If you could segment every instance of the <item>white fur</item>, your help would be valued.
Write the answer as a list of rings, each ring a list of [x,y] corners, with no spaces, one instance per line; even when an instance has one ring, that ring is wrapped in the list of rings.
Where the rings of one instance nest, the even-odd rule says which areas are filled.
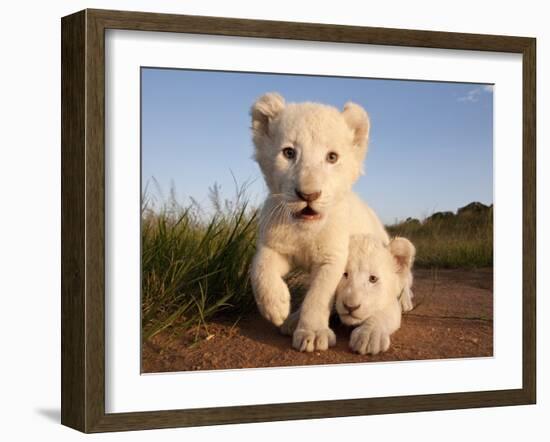
[[[399,273],[402,289],[399,296],[399,300],[402,311],[405,312],[411,311],[414,307],[412,299],[413,297],[413,293],[411,289],[413,282],[412,266],[414,261],[416,251],[413,245],[409,241],[404,238],[395,238],[390,244],[390,251],[400,263],[402,269]]]
[[[355,235],[350,238],[350,248],[346,270],[336,290],[336,309],[343,323],[353,326],[360,325],[351,333],[350,344],[351,349],[362,354],[376,354],[387,350],[390,345],[390,337],[401,325],[401,309],[399,296],[412,280],[411,269],[415,253],[415,247],[406,238],[395,238],[387,245],[377,237],[372,235]],[[353,311],[348,310],[353,306]]]
[[[328,322],[334,299],[334,294],[347,262],[349,238],[353,234],[371,234],[387,243],[389,238],[377,215],[351,191],[352,186],[359,176],[367,149],[369,122],[366,112],[357,104],[347,103],[342,112],[332,107],[313,103],[287,104],[280,95],[272,93],[260,97],[251,109],[255,157],[260,166],[270,193],[261,209],[258,248],[251,267],[251,279],[256,301],[262,315],[277,326],[283,325],[290,313],[290,294],[283,277],[292,269],[299,267],[311,273],[311,283],[302,305],[293,335],[293,346],[300,351],[324,350],[335,343],[334,333],[329,329]],[[306,193],[321,192],[320,197],[309,204],[319,217],[312,220],[298,219],[297,214],[308,205],[296,195],[296,189]],[[284,148],[294,148],[295,158],[289,160],[283,153]],[[327,156],[332,151],[340,156],[334,164],[327,161]]]

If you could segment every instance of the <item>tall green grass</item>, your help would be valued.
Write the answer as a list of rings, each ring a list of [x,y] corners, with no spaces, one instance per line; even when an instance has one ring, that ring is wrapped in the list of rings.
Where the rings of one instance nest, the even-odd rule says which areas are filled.
[[[142,319],[143,339],[146,340],[168,327],[176,324],[183,328],[203,324],[217,314],[225,310],[238,314],[248,311],[254,304],[248,276],[248,271],[255,247],[257,213],[241,195],[232,204],[221,204],[215,187],[212,199],[214,210],[206,215],[197,204],[193,203],[186,207],[182,207],[173,202],[166,204],[159,210],[151,210],[145,202],[142,211]]]
[[[472,268],[493,266],[493,209],[488,210],[480,213],[448,214],[440,218],[432,216],[422,221],[410,220],[386,227],[392,236],[403,236],[411,240],[416,247],[417,252],[415,267],[464,268]]]

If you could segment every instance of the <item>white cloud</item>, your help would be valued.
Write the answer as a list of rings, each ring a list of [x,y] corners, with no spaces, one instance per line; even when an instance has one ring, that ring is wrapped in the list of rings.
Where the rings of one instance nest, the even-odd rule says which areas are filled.
[[[457,101],[462,102],[478,102],[481,94],[484,93],[493,93],[493,85],[482,85],[484,86],[474,88],[470,90],[464,95],[457,98]]]
[[[466,95],[458,97],[457,101],[466,102],[477,102],[479,98],[480,92],[481,92],[479,88],[478,88],[470,90],[466,94]]]

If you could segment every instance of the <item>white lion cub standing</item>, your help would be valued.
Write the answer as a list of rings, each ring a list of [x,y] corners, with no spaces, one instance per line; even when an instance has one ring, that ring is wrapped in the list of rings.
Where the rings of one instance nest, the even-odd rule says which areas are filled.
[[[347,267],[336,291],[336,310],[342,322],[347,325],[356,326],[350,336],[350,348],[361,354],[374,354],[387,351],[390,345],[390,336],[399,329],[401,322],[401,305],[399,299],[404,289],[408,288],[412,282],[411,270],[415,254],[415,248],[409,240],[399,237],[392,239],[387,246],[380,239],[372,235],[355,235],[350,238],[350,247]]]
[[[311,274],[311,283],[300,310],[299,319],[293,332],[293,346],[301,351],[325,350],[335,343],[335,335],[329,327],[329,317],[333,306],[334,294],[347,262],[349,237],[354,234],[371,234],[388,244],[389,238],[382,224],[374,212],[352,192],[352,186],[362,172],[362,165],[367,149],[369,119],[364,109],[353,103],[347,103],[342,111],[330,106],[316,103],[286,103],[279,94],[269,93],[259,98],[251,109],[253,138],[256,158],[270,192],[260,213],[257,249],[251,268],[251,281],[256,301],[261,314],[278,327],[284,324],[290,313],[290,292],[283,278],[290,270],[300,267]]]

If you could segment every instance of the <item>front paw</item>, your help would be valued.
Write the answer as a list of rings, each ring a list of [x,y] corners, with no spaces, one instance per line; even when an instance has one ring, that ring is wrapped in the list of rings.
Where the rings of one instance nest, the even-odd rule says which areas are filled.
[[[299,328],[294,331],[293,338],[293,347],[297,350],[303,352],[312,352],[316,350],[323,351],[336,344],[336,337],[333,331],[329,327],[316,330],[312,330],[303,328]]]
[[[374,322],[368,322],[363,325],[354,329],[351,335],[349,345],[352,350],[362,355],[369,354],[375,355],[380,352],[384,352],[388,350],[390,345],[390,335],[381,325]]]
[[[409,289],[411,288],[405,288],[402,292],[399,298],[399,302],[401,307],[402,312],[407,312],[412,311],[414,307],[412,299],[413,295],[413,292]]]
[[[261,299],[257,299],[257,305],[261,315],[276,326],[279,327],[283,324],[290,314],[290,297],[274,296],[275,297]]]

